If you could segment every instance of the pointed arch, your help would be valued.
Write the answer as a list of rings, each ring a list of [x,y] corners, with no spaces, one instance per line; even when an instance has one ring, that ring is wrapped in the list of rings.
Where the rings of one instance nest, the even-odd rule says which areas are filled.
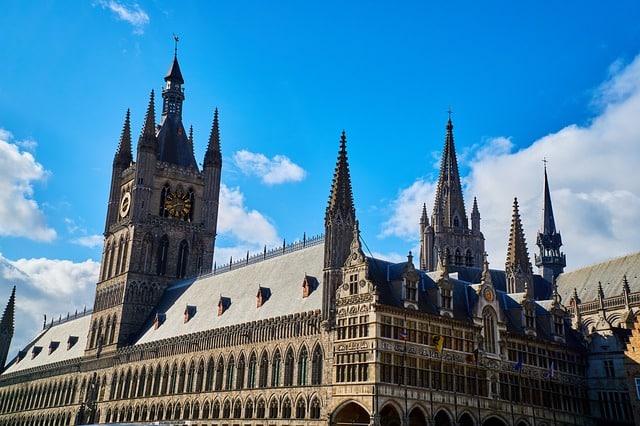
[[[308,363],[309,359],[308,352],[306,347],[307,346],[303,344],[298,357],[297,385],[304,386],[308,385]]]
[[[247,371],[247,388],[252,389],[256,387],[257,362],[257,359],[255,351],[252,351],[250,355],[249,360]]]
[[[157,254],[156,273],[161,276],[163,276],[166,274],[166,270],[169,251],[169,239],[167,235],[164,235],[160,240]]]
[[[321,408],[321,404],[320,400],[317,396],[313,396],[313,397],[310,404],[310,408],[309,417],[312,419],[318,419],[320,418]]]
[[[497,322],[497,318],[496,314],[494,310],[491,306],[486,306],[483,310],[483,336],[484,350],[489,353],[496,354],[498,353],[498,341]]]
[[[279,387],[281,383],[282,356],[279,349],[277,348],[274,353],[272,363],[271,387]]]
[[[323,355],[322,346],[317,342],[313,351],[312,360],[311,371],[312,369],[311,376],[311,385],[318,385],[322,383],[322,375]]]
[[[237,364],[237,373],[235,389],[236,389],[240,390],[244,388],[244,383],[246,364],[245,357],[244,353],[241,353]]]
[[[200,393],[202,390],[204,378],[204,374],[205,368],[204,359],[201,358],[199,361],[196,374],[195,387],[195,392]]]
[[[293,386],[294,361],[294,357],[293,350],[290,346],[286,353],[284,363],[284,386]]]
[[[289,419],[291,418],[292,410],[292,404],[291,399],[287,396],[285,396],[282,401],[281,408],[281,417],[285,419]]]
[[[258,387],[263,388],[267,386],[267,378],[269,362],[268,357],[267,351],[263,350],[260,358],[258,378]]]
[[[306,401],[304,397],[301,396],[297,399],[296,404],[296,419],[302,419],[306,418]]]
[[[235,370],[235,361],[234,356],[235,355],[231,354],[227,363],[226,373],[226,377],[225,390],[229,390],[233,389]]]
[[[176,278],[185,278],[187,275],[188,258],[189,250],[188,244],[186,240],[182,240],[179,245],[178,254],[178,258],[176,268]]]

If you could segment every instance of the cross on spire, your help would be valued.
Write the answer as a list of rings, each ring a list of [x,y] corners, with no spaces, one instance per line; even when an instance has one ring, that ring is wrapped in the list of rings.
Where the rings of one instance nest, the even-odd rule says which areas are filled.
[[[449,106],[447,112],[448,112],[449,120],[451,120],[451,116],[453,112],[451,106]]]
[[[174,32],[173,36],[175,44],[174,49],[174,56],[178,57],[177,56],[177,48],[179,40],[179,38]]]

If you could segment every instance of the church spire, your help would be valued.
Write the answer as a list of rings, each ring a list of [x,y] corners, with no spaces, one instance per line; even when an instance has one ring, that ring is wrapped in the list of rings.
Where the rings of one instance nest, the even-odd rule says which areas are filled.
[[[446,128],[446,135],[437,187],[433,213],[432,223],[436,231],[446,228],[468,229],[468,225],[459,174],[454,142],[453,131],[453,125],[450,116]]]
[[[351,219],[351,226],[353,226],[353,220],[355,220],[355,212],[349,168],[347,157],[346,144],[346,134],[344,130],[341,135],[340,148],[336,165],[328,204],[325,216],[325,224],[332,218],[340,217],[344,220]]]
[[[566,265],[566,255],[559,250],[562,245],[561,235],[556,229],[554,216],[550,194],[545,159],[544,172],[544,186],[542,218],[541,228],[538,233],[536,243],[539,249],[539,254],[535,254],[535,263],[544,279],[549,282],[553,282],[555,278],[563,272]]]
[[[357,230],[356,225],[356,219],[346,147],[346,134],[343,130],[341,137],[339,152],[332,182],[328,205],[325,214],[325,235],[324,268],[323,317],[329,320],[329,324],[333,323],[335,311],[335,292],[342,282],[342,269],[350,253],[350,247],[354,234]]]
[[[14,285],[10,298],[0,321],[0,371],[4,368],[14,332],[15,302],[16,287]]]
[[[507,291],[510,293],[519,293],[524,291],[527,284],[531,292],[533,290],[532,279],[532,269],[520,216],[517,198],[514,198],[512,219],[509,237],[508,249],[505,270],[507,281]]]
[[[125,120],[121,136],[116,153],[114,160],[114,165],[116,164],[122,166],[126,168],[131,164],[133,160],[132,153],[131,130],[130,125],[130,111],[131,110],[127,109]]]

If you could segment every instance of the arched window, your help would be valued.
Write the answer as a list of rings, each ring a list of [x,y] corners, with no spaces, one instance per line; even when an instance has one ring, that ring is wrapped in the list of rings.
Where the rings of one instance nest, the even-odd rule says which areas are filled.
[[[278,403],[276,399],[274,398],[270,401],[269,410],[269,418],[271,418],[273,419],[278,417]]]
[[[166,271],[167,262],[169,249],[169,239],[165,234],[160,241],[158,249],[157,258],[157,275],[165,275]]]
[[[248,367],[247,382],[247,388],[251,389],[256,387],[256,375],[257,361],[255,353],[252,353],[250,359]]]
[[[162,384],[160,392],[160,395],[166,395],[167,393],[168,386],[169,380],[169,368],[168,364],[165,364],[163,371],[163,375]]]
[[[238,362],[237,370],[236,389],[243,389],[244,387],[245,365],[245,358],[244,354],[241,354],[241,355]]]
[[[211,391],[213,388],[214,380],[214,376],[215,366],[214,361],[212,357],[210,357],[207,363],[206,379],[205,384],[205,391]]]
[[[232,355],[229,360],[228,362],[226,374],[226,379],[225,390],[229,390],[233,389],[234,379],[235,368],[235,364],[233,355]]]
[[[291,402],[289,398],[285,398],[283,402],[282,403],[282,418],[288,419],[291,418],[292,408],[291,406]]]
[[[170,187],[168,183],[166,183],[163,188],[161,194],[160,200],[159,213],[160,217],[166,217],[169,215],[168,211],[165,207],[166,198],[170,193]]]
[[[215,401],[213,405],[212,412],[211,414],[212,418],[216,419],[220,417],[220,405],[218,401]]]
[[[117,320],[116,315],[114,315],[111,320],[111,328],[110,335],[108,341],[110,343],[114,343],[115,339],[116,325]]]
[[[199,392],[198,393],[202,391],[203,380],[204,376],[204,361],[201,359],[198,365],[195,387],[195,392]]]
[[[460,220],[458,216],[456,214],[453,218],[453,226],[455,227],[459,227],[460,225]]]
[[[314,397],[311,403],[310,408],[310,418],[315,419],[319,419],[320,417],[320,402],[317,397]]]
[[[180,368],[178,380],[177,389],[174,393],[183,393],[185,388],[186,364],[183,361]]]
[[[461,250],[458,248],[456,248],[455,253],[455,265],[462,265],[463,263],[462,258],[463,260]]]
[[[247,419],[251,419],[253,416],[253,404],[251,400],[252,399],[248,399],[245,406],[245,413],[244,417]]]
[[[322,365],[323,361],[322,352],[320,345],[317,345],[314,350],[312,360],[312,368],[311,385],[318,385],[322,383]]]
[[[300,353],[298,361],[298,385],[302,386],[306,386],[308,381],[308,353],[306,347],[303,347]]]
[[[258,387],[263,388],[267,386],[268,359],[267,353],[263,351],[261,358],[259,368],[259,374]]]
[[[146,273],[150,272],[152,260],[153,246],[153,236],[150,234],[146,234],[143,239],[141,250],[141,259],[140,257],[142,268],[142,272]]]
[[[265,403],[264,399],[260,399],[257,404],[256,417],[261,419],[265,418]]]
[[[195,371],[195,365],[193,359],[190,364],[187,376],[186,387],[186,388],[185,392],[190,393],[194,391]]]
[[[179,245],[177,266],[176,271],[176,277],[181,278],[185,278],[187,274],[188,256],[188,244],[184,239]]]
[[[236,399],[235,403],[234,404],[233,417],[237,419],[242,417],[242,408],[241,403],[239,399]]]
[[[178,367],[176,363],[174,363],[172,369],[170,378],[169,391],[170,394],[174,394],[176,393],[176,389],[178,372]]]
[[[293,386],[294,359],[293,352],[291,348],[287,352],[285,357],[284,378],[284,386]]]
[[[296,405],[296,419],[304,419],[306,415],[306,406],[305,402],[303,398],[299,398]]]
[[[222,389],[223,378],[224,370],[224,364],[222,358],[220,358],[218,362],[216,370],[215,389],[217,391]]]
[[[229,399],[224,402],[222,416],[224,419],[230,418],[231,411],[231,407]]]
[[[281,356],[279,350],[276,350],[273,358],[272,367],[271,383],[271,387],[276,387],[280,386],[281,363]]]
[[[483,322],[484,344],[484,350],[489,353],[496,354],[497,352],[497,342],[496,319],[496,315],[494,311],[491,307],[485,307],[483,314]]]
[[[121,242],[120,252],[121,256],[120,267],[119,273],[124,273],[126,269],[127,261],[128,250],[129,242],[129,238],[127,234],[125,237]]]
[[[471,249],[467,249],[465,253],[465,265],[468,266],[473,266],[474,264],[474,257],[472,252]]]

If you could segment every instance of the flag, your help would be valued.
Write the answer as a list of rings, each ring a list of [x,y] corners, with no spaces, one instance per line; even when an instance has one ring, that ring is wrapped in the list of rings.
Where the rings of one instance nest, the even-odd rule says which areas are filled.
[[[477,362],[478,356],[478,350],[476,349],[471,353],[466,356],[466,361],[470,363],[472,363]]]
[[[408,334],[406,329],[402,329],[400,332],[400,338],[405,341],[408,340]]]
[[[523,362],[523,360],[522,356],[520,356],[518,361],[514,366],[514,370],[519,371],[521,371],[522,366]]]
[[[444,338],[442,336],[438,335],[434,335],[432,338],[432,342],[438,352],[441,352],[443,347],[444,342]]]
[[[552,361],[548,369],[547,373],[544,374],[543,377],[549,379],[554,378],[555,372],[555,370],[554,361]]]

